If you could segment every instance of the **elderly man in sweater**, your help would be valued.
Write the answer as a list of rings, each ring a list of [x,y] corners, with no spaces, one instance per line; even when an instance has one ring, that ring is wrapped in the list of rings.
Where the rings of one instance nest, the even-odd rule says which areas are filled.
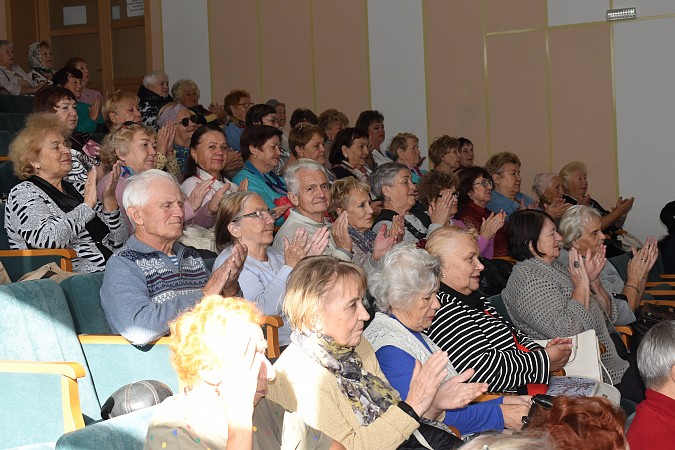
[[[227,297],[239,295],[238,277],[247,253],[245,246],[235,246],[231,255],[212,275],[197,252],[176,242],[182,236],[184,215],[183,196],[174,178],[165,172],[152,169],[128,179],[123,196],[123,204],[134,227],[134,233],[123,248],[108,261],[101,290],[101,302],[112,331],[121,334],[135,345],[144,345],[169,333],[168,323],[184,311],[195,305],[203,296],[217,294]]]

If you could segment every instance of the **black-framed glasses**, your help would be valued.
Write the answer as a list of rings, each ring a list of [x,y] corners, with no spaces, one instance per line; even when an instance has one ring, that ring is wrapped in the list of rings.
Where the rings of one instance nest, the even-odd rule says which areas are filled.
[[[245,218],[251,218],[256,217],[260,219],[265,220],[268,216],[274,220],[276,217],[276,211],[267,209],[268,210],[258,210],[238,217],[232,220],[232,222],[235,222]]]
[[[182,119],[178,122],[176,122],[176,124],[180,124],[184,127],[188,127],[190,122],[194,123],[195,124],[199,124],[199,120],[198,116],[193,114],[189,117],[184,118]]]
[[[476,182],[472,184],[475,186],[480,185],[486,188],[491,188],[493,187],[493,183],[492,180],[486,179],[482,179],[480,182]]]

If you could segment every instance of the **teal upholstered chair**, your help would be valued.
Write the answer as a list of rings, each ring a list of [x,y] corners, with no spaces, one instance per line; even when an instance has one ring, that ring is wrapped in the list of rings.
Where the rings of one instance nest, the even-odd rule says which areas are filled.
[[[91,425],[79,430],[65,434],[56,443],[56,450],[142,450],[148,427],[157,407],[151,407]]]
[[[499,314],[510,322],[512,321],[509,315],[504,301],[500,293],[496,295],[492,296],[487,299],[497,311]]]
[[[60,283],[63,290],[71,313],[77,334],[113,334],[108,323],[100,301],[100,289],[102,284],[104,272],[98,272],[96,273],[83,273],[67,278]]]
[[[0,335],[2,339],[0,350],[0,445],[10,447],[45,442],[55,442],[62,433],[82,427],[86,423],[100,419],[100,404],[90,377],[86,375],[86,359],[79,343],[63,292],[55,281],[47,279],[0,286],[0,303],[2,310],[0,317]],[[43,375],[35,373],[41,370],[64,375]]]

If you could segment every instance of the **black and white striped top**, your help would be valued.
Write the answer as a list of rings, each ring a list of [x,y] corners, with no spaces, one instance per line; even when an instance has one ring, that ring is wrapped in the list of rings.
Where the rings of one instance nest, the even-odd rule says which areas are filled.
[[[448,352],[449,360],[459,373],[471,367],[476,371],[470,382],[488,382],[490,392],[513,392],[528,383],[548,383],[550,362],[548,356],[541,347],[526,335],[512,326],[506,319],[502,317],[486,299],[477,293],[466,296],[441,283],[437,296],[441,305],[430,327],[424,332],[442,349]],[[522,346],[532,351],[528,352],[517,349],[514,336]]]

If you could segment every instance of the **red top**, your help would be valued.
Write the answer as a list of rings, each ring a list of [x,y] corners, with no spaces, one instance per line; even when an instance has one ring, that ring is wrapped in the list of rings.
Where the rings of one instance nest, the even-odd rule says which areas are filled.
[[[641,450],[670,449],[675,448],[675,400],[654,390],[646,389],[646,399],[637,406],[635,417],[631,424],[627,434],[627,439],[632,450]]]
[[[485,208],[482,208],[472,201],[469,201],[460,208],[456,216],[456,218],[460,220],[469,228],[473,228],[480,230],[483,218],[487,219],[490,215],[491,211]],[[508,250],[506,234],[506,223],[496,234],[494,237],[494,257],[508,256]]]

